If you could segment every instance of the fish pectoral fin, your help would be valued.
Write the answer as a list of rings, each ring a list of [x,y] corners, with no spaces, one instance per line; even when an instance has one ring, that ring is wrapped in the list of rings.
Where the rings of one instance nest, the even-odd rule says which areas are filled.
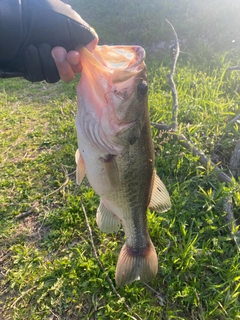
[[[110,154],[108,154],[105,156],[100,158],[99,160],[104,164],[109,181],[112,187],[114,187],[118,185],[119,183],[119,173],[117,164],[115,158],[115,156]]]
[[[85,173],[85,167],[84,162],[79,151],[79,149],[77,149],[75,155],[75,159],[77,167],[76,168],[76,182],[79,186],[80,185],[84,177]]]
[[[168,211],[171,207],[171,203],[169,194],[165,186],[156,173],[157,172],[155,172],[152,190],[151,199],[149,205],[148,204],[149,209],[150,209],[157,212],[163,212]]]
[[[117,232],[120,228],[121,226],[121,222],[119,218],[106,208],[102,201],[101,201],[99,206],[97,210],[96,219],[97,224],[99,228],[102,232],[109,233]]]

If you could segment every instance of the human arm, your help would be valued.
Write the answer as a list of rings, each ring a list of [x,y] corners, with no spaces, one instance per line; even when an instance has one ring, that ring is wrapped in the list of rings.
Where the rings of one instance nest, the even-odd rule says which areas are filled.
[[[81,71],[75,68],[74,63],[72,66],[72,60],[76,59],[78,54],[75,50],[81,45],[88,46],[92,51],[98,40],[97,33],[69,6],[58,0],[22,0],[21,2],[17,0],[0,0],[0,77],[5,78],[17,76],[22,76],[26,79],[33,82],[44,80],[50,83],[55,82],[59,80],[59,73],[64,81],[64,74],[71,72],[69,67],[73,67],[72,72]],[[59,48],[53,50],[53,58],[51,54],[53,48],[60,46],[66,50],[64,54],[64,61],[59,61]],[[66,58],[70,56],[69,62]],[[67,67],[66,62],[70,64]]]

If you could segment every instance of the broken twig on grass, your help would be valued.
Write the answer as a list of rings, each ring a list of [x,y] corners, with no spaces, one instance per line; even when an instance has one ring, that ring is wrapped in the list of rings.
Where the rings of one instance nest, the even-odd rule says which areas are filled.
[[[173,31],[175,37],[176,45],[176,51],[174,55],[171,72],[168,76],[170,85],[172,92],[173,103],[172,114],[172,122],[170,126],[164,123],[151,123],[156,129],[167,132],[174,135],[178,140],[180,144],[188,150],[195,156],[199,156],[199,162],[205,166],[203,167],[212,169],[215,173],[219,181],[229,184],[233,182],[231,173],[228,175],[221,170],[217,165],[200,150],[197,148],[182,134],[177,133],[178,123],[178,117],[177,119],[179,105],[178,104],[178,94],[174,80],[174,76],[176,68],[178,58],[180,50],[179,42],[177,34],[172,24],[167,20]],[[228,203],[230,198],[232,202],[232,197],[230,196],[225,199],[224,206],[224,210],[227,214],[225,219],[229,228],[230,224],[234,228],[236,228],[236,225],[232,208],[232,204]],[[236,146],[231,160],[234,165],[231,170],[236,170],[236,168],[240,163],[240,139],[239,142],[239,146]],[[239,251],[239,240],[232,233],[232,227],[231,229],[231,233]],[[230,70],[238,70],[239,66],[227,69]],[[233,120],[235,121],[239,120],[239,115]]]
[[[219,181],[227,183],[231,183],[232,181],[231,177],[224,173],[216,164],[211,161],[211,159],[206,156],[202,151],[197,148],[190,142],[188,140],[183,134],[179,134],[175,133],[172,129],[172,132],[176,137],[181,145],[191,152],[194,156],[199,156],[199,160],[201,164],[205,166],[206,168],[209,167],[214,171]],[[163,124],[158,125],[158,123],[151,123],[156,129],[161,130],[163,129]],[[168,125],[164,125],[166,128],[167,126]]]
[[[101,262],[96,249],[93,238],[91,226],[90,226],[86,211],[84,206],[82,202],[81,201],[81,205],[85,218],[87,227],[90,237],[90,239],[94,255],[102,271],[105,273],[105,271],[104,267]],[[115,294],[119,299],[123,300],[124,305],[130,313],[131,312],[138,320],[142,320],[142,319],[139,315],[132,311],[131,307],[126,303],[116,289],[111,279],[107,274],[106,276],[108,281],[112,289]]]
[[[240,66],[232,66],[234,67],[230,67],[226,70],[229,71],[240,70]]]
[[[173,79],[175,73],[177,62],[179,55],[180,51],[180,47],[178,37],[176,32],[172,24],[167,20],[166,19],[167,22],[171,27],[175,37],[176,45],[174,49],[174,55],[172,67],[170,74],[168,75],[169,81],[172,91],[173,100],[172,115],[172,123],[171,128],[174,130],[176,130],[178,126],[178,95],[175,83]]]
[[[232,197],[230,196],[226,198],[225,197],[223,207],[224,211],[228,214],[224,217],[224,219],[228,227],[230,233],[237,247],[239,252],[240,252],[240,231],[235,231],[237,230],[235,221],[234,217],[233,208],[233,204]]]
[[[230,160],[230,164],[229,167],[232,174],[236,179],[240,174],[240,139],[239,139],[235,147]]]
[[[48,194],[42,197],[41,200],[41,201],[44,200],[49,197],[58,192],[62,189],[68,184],[69,180],[69,176],[73,174],[73,173],[68,174],[68,172],[64,165],[61,165],[65,175],[65,180],[63,184],[59,187]],[[27,217],[33,213],[34,213],[36,208],[39,204],[39,201],[36,201],[27,211],[23,212],[16,216],[15,215],[15,220],[19,220]]]
[[[19,220],[27,217],[33,213],[34,213],[36,208],[39,204],[39,202],[37,201],[26,211],[21,213],[15,217],[15,220]]]
[[[147,287],[148,287],[148,289],[154,293],[154,295],[155,293],[160,305],[163,306],[166,304],[166,300],[165,300],[160,292],[158,292],[149,285],[146,283],[143,284]]]
[[[36,289],[38,287],[36,286],[35,286],[31,288],[22,293],[21,296],[20,296],[11,304],[10,308],[12,308],[22,299],[30,292]]]
[[[239,120],[240,120],[240,114],[234,118],[232,120],[231,119],[229,123],[233,123]]]

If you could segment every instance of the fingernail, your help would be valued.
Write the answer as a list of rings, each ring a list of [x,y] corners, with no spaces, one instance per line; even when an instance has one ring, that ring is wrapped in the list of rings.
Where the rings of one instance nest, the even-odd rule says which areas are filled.
[[[53,47],[52,54],[52,55],[55,61],[58,62],[64,62],[66,59],[67,52],[66,51],[63,47],[55,47],[54,49]]]

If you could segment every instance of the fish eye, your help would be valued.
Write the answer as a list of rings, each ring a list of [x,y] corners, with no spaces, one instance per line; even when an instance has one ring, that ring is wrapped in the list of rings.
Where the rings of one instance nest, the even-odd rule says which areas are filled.
[[[148,90],[148,86],[146,81],[143,81],[139,83],[137,87],[137,90],[139,94],[144,95],[146,94]]]

